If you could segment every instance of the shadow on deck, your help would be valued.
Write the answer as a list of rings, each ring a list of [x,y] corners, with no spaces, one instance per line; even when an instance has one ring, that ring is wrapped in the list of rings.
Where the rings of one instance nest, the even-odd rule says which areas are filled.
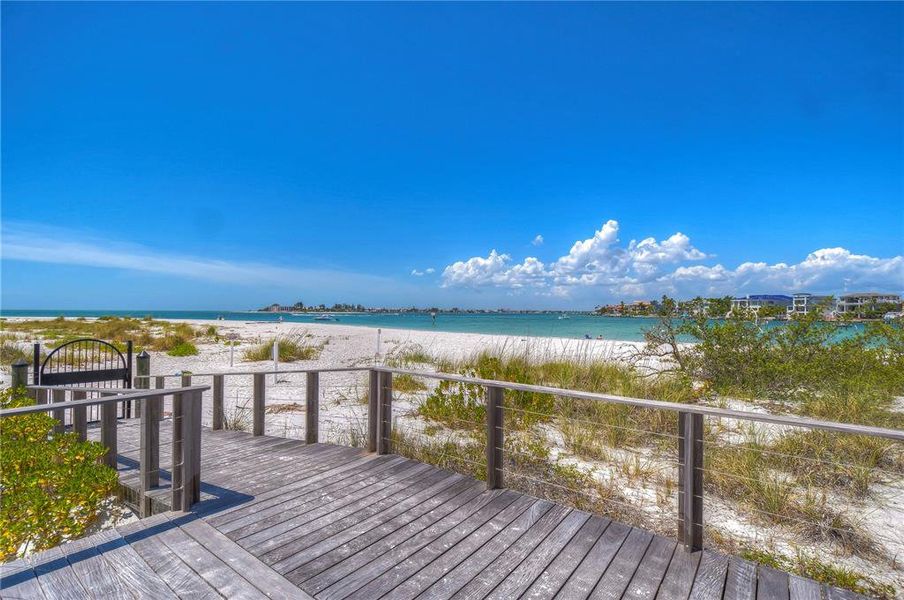
[[[2,597],[75,597],[308,598],[626,598],[759,600],[848,599],[860,596],[712,551],[687,553],[673,541],[623,524],[509,490],[488,491],[476,480],[394,455],[379,456],[354,449],[237,432],[204,430],[202,437],[202,501],[189,513],[164,512],[138,522],[73,542],[4,567]],[[119,426],[120,481],[133,495],[137,484],[138,429],[124,422]],[[153,492],[155,510],[168,511],[170,473],[161,471],[161,487]],[[170,464],[168,444],[161,444],[160,464]],[[161,422],[161,439],[169,439],[171,423]]]

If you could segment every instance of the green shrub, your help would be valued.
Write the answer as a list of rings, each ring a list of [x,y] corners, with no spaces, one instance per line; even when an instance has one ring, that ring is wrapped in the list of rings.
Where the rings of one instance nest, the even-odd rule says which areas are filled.
[[[168,355],[176,357],[193,356],[198,354],[198,350],[196,346],[190,342],[183,341],[173,347],[167,351]]]
[[[402,393],[413,393],[426,390],[427,386],[421,381],[410,375],[402,373],[404,374],[398,374],[393,377],[393,390]]]
[[[63,540],[81,536],[97,517],[103,501],[114,491],[117,483],[117,471],[98,463],[106,448],[95,442],[82,442],[72,433],[50,435],[56,421],[44,413],[4,418],[0,432],[1,451],[0,456],[0,487],[4,491],[0,500],[0,547],[4,560],[14,557],[23,545],[34,551],[55,546]],[[0,408],[12,408],[34,404],[21,390],[4,389],[0,394]]]

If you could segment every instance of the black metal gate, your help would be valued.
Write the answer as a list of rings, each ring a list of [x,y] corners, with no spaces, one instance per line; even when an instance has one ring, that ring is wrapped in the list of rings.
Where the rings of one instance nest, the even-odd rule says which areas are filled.
[[[125,355],[110,342],[92,338],[83,338],[64,343],[52,350],[42,361],[40,343],[34,344],[34,363],[33,376],[35,385],[132,388],[133,345],[131,341],[127,341]],[[131,401],[122,405],[122,416],[131,417]]]

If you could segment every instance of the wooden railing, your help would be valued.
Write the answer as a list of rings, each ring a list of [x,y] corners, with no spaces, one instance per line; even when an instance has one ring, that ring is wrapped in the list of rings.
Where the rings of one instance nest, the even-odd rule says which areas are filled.
[[[83,440],[87,439],[86,408],[99,405],[101,411],[100,442],[107,450],[101,462],[113,468],[117,468],[117,403],[136,401],[140,406],[139,505],[142,517],[150,513],[148,492],[159,485],[160,424],[163,398],[171,395],[173,421],[171,487],[173,510],[189,510],[193,504],[200,501],[201,477],[201,421],[202,393],[211,387],[191,385],[173,389],[141,390],[54,386],[26,386],[26,390],[36,401],[35,405],[0,410],[0,419],[39,413],[50,413],[58,422],[54,432],[63,432],[66,412],[71,411],[71,429]],[[86,398],[89,393],[100,394],[95,398]],[[66,401],[67,393],[71,399]]]
[[[712,417],[882,438],[904,443],[904,431],[800,417],[752,412],[692,404],[685,404],[478,378],[446,373],[395,368],[386,366],[203,373],[152,376],[140,363],[135,387],[147,387],[153,379],[157,388],[163,388],[167,378],[180,378],[181,388],[123,393],[114,398],[87,401],[89,405],[130,399],[157,399],[169,394],[182,400],[174,402],[174,415],[182,420],[181,426],[173,427],[182,436],[178,443],[174,439],[174,507],[180,506],[186,509],[197,499],[199,469],[198,465],[201,392],[212,389],[212,429],[223,429],[225,380],[229,377],[253,377],[252,432],[256,437],[264,434],[266,403],[266,375],[306,374],[306,443],[319,443],[319,408],[320,376],[325,373],[368,372],[367,449],[378,454],[393,453],[393,374],[482,386],[485,390],[486,412],[486,484],[489,489],[503,488],[505,484],[503,464],[505,457],[505,392],[524,392],[673,412],[677,418],[678,490],[678,535],[681,543],[689,551],[701,550],[703,542],[704,417]],[[142,401],[142,434],[152,448],[155,443],[153,405]],[[60,410],[54,404],[2,411],[2,417],[31,412]],[[213,377],[212,386],[191,386],[193,376]],[[110,433],[111,423],[104,421],[107,432],[106,443],[112,442],[115,453],[115,435]],[[143,488],[153,486],[153,474],[141,480]],[[66,403],[65,409],[81,407],[82,399]],[[185,488],[186,493],[177,499],[177,487]],[[182,457],[182,469],[177,473],[177,456]],[[182,444],[177,455],[176,443]]]

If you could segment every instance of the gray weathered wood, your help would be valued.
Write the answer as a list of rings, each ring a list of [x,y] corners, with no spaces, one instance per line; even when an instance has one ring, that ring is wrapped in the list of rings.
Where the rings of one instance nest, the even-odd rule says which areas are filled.
[[[229,565],[231,569],[239,573],[261,592],[272,598],[311,598],[279,574],[215,529],[199,520],[194,520],[180,527],[199,544]]]
[[[369,370],[368,404],[368,452],[376,452],[378,445],[378,419],[379,407],[378,403],[380,380],[380,373],[374,370]]]
[[[19,559],[0,565],[0,597],[14,599],[42,599],[46,597],[31,566],[26,559]]]
[[[59,546],[31,556],[28,560],[34,571],[43,592],[47,598],[66,600],[82,600],[90,596],[70,566],[63,552]]]
[[[591,593],[631,531],[630,527],[613,521],[606,529],[593,546],[583,561],[569,578],[561,590],[560,595],[564,598],[587,598]]]
[[[28,385],[28,362],[21,358],[11,364],[11,376],[10,387],[14,388]]]
[[[371,516],[344,528],[338,523],[332,532],[330,526],[317,533],[316,539],[305,539],[293,555],[273,565],[275,569],[283,573],[293,572],[293,578],[303,577],[303,572],[310,572],[310,569],[300,570],[307,564],[337,548],[344,547],[345,551],[351,552],[354,546],[365,546],[368,540],[379,540],[388,531],[392,531],[439,506],[471,486],[472,482],[461,476],[449,475],[440,479],[428,487],[418,490],[412,495],[386,509],[380,510]]]
[[[807,579],[791,574],[789,581],[789,594],[790,600],[821,600],[822,596],[822,586],[818,583],[812,580]]]
[[[315,595],[319,598],[342,597],[354,592],[380,574],[387,568],[391,568],[411,553],[430,542],[437,536],[450,529],[487,504],[495,497],[491,494],[485,492],[479,495],[465,494],[469,499],[463,504],[453,503],[456,507],[450,512],[437,510],[433,514],[425,515],[405,527],[360,551],[307,582],[304,588],[310,593],[319,590]]]
[[[92,597],[129,600],[134,597],[127,584],[120,576],[119,572],[110,565],[100,552],[98,548],[100,544],[109,540],[111,536],[115,536],[115,532],[103,532],[94,536],[69,542],[60,546],[71,568],[85,589],[90,590]]]
[[[183,393],[173,394],[172,400],[171,457],[172,461],[171,476],[171,509],[180,510],[183,505],[184,473],[184,428],[183,424],[184,418],[184,404]]]
[[[446,572],[468,558],[478,548],[498,532],[506,527],[534,503],[534,499],[526,496],[519,496],[511,503],[482,524],[477,520],[469,524],[463,523],[407,558],[403,563],[373,582],[363,590],[372,589],[380,590],[392,587],[391,597],[397,600],[412,600],[416,597]]]
[[[446,539],[453,543],[474,530],[511,504],[518,498],[511,491],[503,491],[494,495],[490,501],[465,515],[463,519],[449,527],[438,525],[432,526],[419,535],[401,544],[333,587],[326,590],[317,597],[334,600],[352,595],[359,598],[377,598],[388,592],[397,584],[417,570],[419,562],[412,560],[412,556],[438,539]]]
[[[789,575],[780,571],[771,568],[764,565],[758,565],[757,600],[789,600]]]
[[[264,434],[265,420],[265,399],[266,389],[265,378],[264,374],[254,374],[253,379],[252,431],[254,436],[260,436]]]
[[[703,415],[684,412],[678,414],[679,448],[678,508],[679,514],[679,539],[687,552],[701,551],[703,543]]]
[[[117,466],[117,456],[118,452],[117,443],[117,403],[107,403],[101,405],[100,409],[101,443],[107,450],[102,459],[102,463],[115,469]]]
[[[491,566],[502,553],[512,546],[542,518],[546,517],[554,505],[549,501],[538,500],[520,515],[517,519],[486,543],[466,560],[447,572],[429,588],[423,593],[424,597],[440,600],[445,600],[450,598],[472,580],[475,573],[480,573]],[[441,559],[437,564],[446,571],[444,563]],[[554,519],[548,519],[550,523],[558,522]]]
[[[306,403],[305,426],[305,443],[312,444],[318,443],[319,439],[319,372],[310,372],[306,374]]]
[[[756,596],[757,580],[757,567],[755,563],[738,557],[732,557],[729,561],[729,565],[727,574],[725,591],[723,596],[724,600],[754,600]]]
[[[587,554],[609,525],[611,521],[604,517],[593,516],[585,522],[581,528],[562,550],[535,580],[531,586],[522,597],[536,600],[555,597],[571,575],[584,559]]]
[[[674,553],[656,598],[660,600],[684,600],[689,596],[694,580],[702,552],[687,552],[678,547]]]
[[[72,424],[73,432],[77,434],[79,439],[83,441],[87,439],[87,407],[81,406],[72,409]],[[87,393],[83,391],[74,391],[72,394],[72,400],[75,402],[86,399]]]
[[[140,417],[139,477],[140,485],[140,512],[142,517],[149,516],[151,511],[150,501],[146,494],[150,489],[159,486],[160,427],[159,422],[159,414],[161,410],[161,399],[156,398],[142,400],[139,405]]]
[[[241,575],[232,570],[227,563],[195,540],[179,527],[168,527],[155,537],[162,542],[197,574],[202,579],[226,598],[262,599],[267,597]]]
[[[487,429],[486,455],[487,467],[487,489],[498,489],[504,487],[503,473],[504,459],[503,455],[504,443],[504,389],[497,387],[491,386],[486,388],[486,407]]]
[[[653,539],[636,572],[625,591],[623,598],[627,600],[649,600],[654,598],[664,577],[672,557],[676,550],[677,544],[675,540],[662,537],[657,535]]]
[[[65,410],[60,409],[53,411],[52,416],[56,421],[56,423],[53,428],[54,433],[63,433],[65,430]],[[55,404],[63,404],[66,399],[66,394],[65,390],[52,390],[52,402]]]
[[[630,533],[609,565],[590,597],[596,599],[616,600],[622,596],[628,584],[634,575],[653,538],[651,533],[634,528]]]
[[[126,540],[115,530],[108,530],[92,536],[91,540],[106,563],[128,590],[138,598],[173,599],[178,598],[169,587],[152,571],[144,560]]]
[[[704,550],[695,577],[695,581],[689,597],[693,600],[721,600],[724,593],[729,560],[727,556],[708,550]]]
[[[539,544],[534,549],[517,568],[508,575],[487,597],[500,600],[518,597],[525,592],[537,577],[552,561],[590,517],[588,513],[581,511],[572,511],[556,528],[552,533]]]
[[[482,492],[482,486],[466,483],[454,486],[448,494],[443,494],[439,497],[438,502],[430,501],[375,528],[368,532],[314,557],[304,557],[304,562],[294,570],[286,573],[287,578],[297,584],[304,582],[305,589],[310,593],[315,593],[340,580],[369,561],[367,553],[374,552],[383,552],[419,533],[435,522],[477,498]]]
[[[378,448],[377,450],[379,454],[389,454],[392,450],[392,396],[393,392],[392,377],[392,373],[380,373],[379,397],[379,406],[378,411],[379,417]]]
[[[191,392],[182,396],[182,438],[183,492],[181,498],[181,509],[188,512],[192,505],[200,501],[201,474],[200,469],[201,403],[202,399],[201,392]]]
[[[212,430],[219,430],[223,428],[224,416],[224,387],[225,379],[224,375],[216,375],[213,377],[212,400]]]

